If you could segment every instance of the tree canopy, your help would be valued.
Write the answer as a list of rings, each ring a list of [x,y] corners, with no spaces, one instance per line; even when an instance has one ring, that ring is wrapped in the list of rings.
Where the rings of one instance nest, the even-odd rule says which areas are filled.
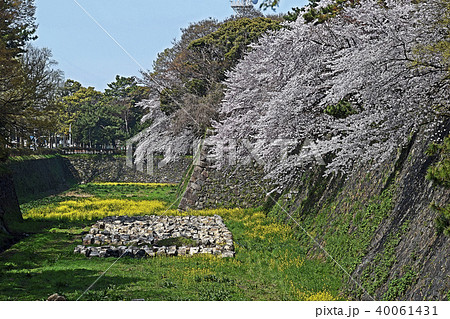
[[[281,19],[277,17],[269,18],[258,17],[254,18],[233,18],[220,23],[215,20],[205,20],[192,24],[187,28],[182,30],[181,40],[175,42],[172,48],[167,49],[158,55],[153,72],[143,72],[143,80],[149,87],[151,91],[151,99],[143,100],[140,105],[148,110],[148,116],[143,117],[150,123],[149,128],[145,130],[136,138],[138,142],[137,157],[142,159],[148,151],[163,152],[167,158],[173,158],[174,154],[182,154],[191,148],[194,139],[204,135],[207,129],[211,127],[213,122],[218,120],[218,110],[223,98],[225,86],[223,82],[227,75],[251,49],[252,45],[267,32],[275,32],[281,29]]]
[[[220,23],[215,20],[205,20],[191,24],[188,28],[182,29],[182,35],[180,40],[174,43],[174,46],[160,53],[154,64],[154,70],[143,74],[144,81],[159,97],[160,107],[165,115],[173,117],[171,130],[180,132],[187,128],[192,130],[194,134],[200,136],[211,126],[211,122],[217,119],[217,110],[223,96],[224,87],[222,83],[227,74],[250,49],[250,45],[266,32],[282,29],[279,19],[258,17],[250,18],[231,19]]]
[[[7,156],[7,147],[36,135],[36,133],[49,130],[55,121],[58,107],[58,89],[62,81],[62,72],[54,68],[56,63],[52,58],[51,50],[45,48],[41,49],[31,46],[28,42],[36,38],[35,31],[37,26],[34,18],[35,9],[33,0],[9,0],[0,2],[0,159],[4,160]]]
[[[235,147],[242,156],[248,153],[249,147],[270,173],[277,175],[281,183],[317,162],[317,158],[328,159],[326,174],[351,171],[355,166],[365,164],[369,167],[375,167],[396,154],[398,148],[405,145],[412,133],[426,123],[440,124],[442,116],[448,116],[441,109],[448,106],[449,89],[448,64],[448,25],[444,22],[448,14],[442,18],[443,6],[449,0],[429,0],[417,3],[409,1],[385,1],[365,0],[350,6],[343,6],[338,14],[324,23],[312,24],[304,19],[298,19],[276,34],[263,37],[251,52],[233,70],[226,82],[227,90],[220,111],[222,120],[215,125],[218,134],[210,139],[216,145],[215,154],[219,159],[225,148]]]
[[[61,126],[65,135],[69,135],[69,127],[71,130],[72,144],[89,147],[104,147],[109,146],[114,147],[118,146],[117,142],[123,142],[144,128],[140,121],[144,114],[144,110],[136,106],[140,101],[148,97],[148,89],[138,85],[136,77],[124,77],[117,75],[114,82],[109,83],[107,88],[104,93],[98,91],[91,87],[83,87],[80,83],[73,80],[67,80],[62,90],[63,94],[63,98],[64,114],[61,118]]]
[[[27,41],[31,38],[35,31],[36,26],[34,18],[34,13],[35,9],[32,1],[1,1],[0,4],[0,159],[4,159],[7,155],[5,147],[8,143],[9,132],[16,123],[17,112],[19,114],[21,100],[15,92],[22,82],[23,76],[19,60],[20,54],[24,52],[24,48]]]

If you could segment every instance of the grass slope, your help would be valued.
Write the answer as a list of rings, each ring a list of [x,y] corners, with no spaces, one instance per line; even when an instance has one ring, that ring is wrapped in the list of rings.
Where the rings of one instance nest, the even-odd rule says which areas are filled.
[[[44,300],[50,295],[57,292],[66,296],[68,300],[75,300],[82,296],[80,300],[130,300],[134,299],[157,300],[330,300],[343,299],[339,295],[343,276],[328,263],[318,259],[306,258],[307,249],[300,246],[297,235],[288,227],[269,218],[259,210],[229,209],[190,211],[189,215],[221,215],[234,236],[236,251],[236,258],[221,258],[208,255],[201,255],[190,257],[161,257],[141,259],[122,258],[102,277],[90,291],[83,295],[84,291],[114,262],[114,258],[88,258],[72,253],[75,246],[81,244],[82,235],[94,221],[88,218],[97,218],[119,212],[131,215],[142,212],[142,208],[156,201],[161,204],[150,213],[155,214],[182,215],[178,211],[168,208],[175,200],[176,186],[133,184],[86,184],[62,194],[22,205],[25,222],[17,226],[31,235],[0,255],[0,300]],[[102,201],[127,205],[126,211],[111,205],[108,211]]]

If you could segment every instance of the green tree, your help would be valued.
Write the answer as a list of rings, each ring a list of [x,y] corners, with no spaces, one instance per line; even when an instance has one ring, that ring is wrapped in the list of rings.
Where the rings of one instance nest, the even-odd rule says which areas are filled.
[[[140,121],[144,113],[143,109],[136,107],[136,104],[147,97],[149,89],[138,85],[136,78],[132,77],[124,77],[117,75],[115,81],[110,83],[104,93],[98,91],[91,87],[83,87],[79,82],[72,80],[67,80],[61,91],[63,95],[62,99],[64,111],[60,118],[60,123],[63,133],[69,136],[69,127],[71,127],[72,137],[72,142],[79,146],[102,148],[109,146],[117,147],[117,142],[123,141],[138,132],[141,127]]]
[[[441,73],[446,71],[446,75],[441,82],[441,87],[448,87],[450,78],[450,7],[450,0],[439,0],[440,8],[439,12],[434,12],[435,22],[434,27],[437,33],[441,35],[437,41],[430,42],[428,39],[423,39],[422,43],[415,48],[414,53],[414,61],[412,62],[412,66],[418,68],[427,68],[431,72]],[[435,108],[438,115],[448,117],[450,116],[450,107],[448,99],[440,103],[435,103]]]
[[[188,128],[194,131],[197,135],[202,135],[205,129],[211,125],[211,121],[217,118],[217,108],[223,97],[224,86],[220,83],[225,79],[225,75],[244,55],[249,50],[249,45],[254,42],[263,34],[269,30],[278,30],[282,28],[280,18],[248,18],[232,19],[219,23],[215,20],[204,20],[191,25],[187,28],[182,30],[183,34],[180,41],[176,42],[173,47],[159,54],[154,64],[154,73],[143,73],[145,82],[159,94],[161,110],[167,115],[174,116],[174,122],[172,128],[178,131]]]
[[[121,130],[122,120],[118,117],[117,117],[113,109],[101,99],[96,103],[85,103],[80,106],[80,111],[73,127],[73,135],[76,140],[84,146],[99,148],[103,148],[110,145],[114,147],[116,146],[116,141],[124,137]]]
[[[33,38],[36,27],[34,16],[35,8],[33,2],[24,0],[18,1],[6,0],[8,1],[0,1],[0,160],[4,160],[7,156],[7,151],[6,146],[10,143],[9,139],[11,132],[22,126],[19,120],[18,115],[22,113],[22,107],[23,99],[22,94],[16,94],[22,84],[24,79],[22,70],[19,59],[20,55],[24,52],[26,43]]]
[[[52,146],[56,141],[56,135],[57,131],[56,126],[61,109],[60,96],[60,88],[63,82],[63,73],[59,70],[53,67],[58,64],[52,58],[52,54],[50,50],[46,48],[38,48],[28,45],[25,52],[20,59],[24,80],[19,92],[23,100],[21,104],[22,109],[20,114],[16,117],[20,123],[25,126],[24,130],[25,134],[32,132],[35,137],[39,132],[39,136],[43,136],[47,142],[47,146]]]
[[[72,142],[79,145],[86,146],[90,146],[95,145],[95,141],[93,141],[93,132],[98,121],[97,117],[96,106],[102,99],[102,92],[96,91],[93,87],[83,88],[80,83],[73,81],[75,82],[66,82],[66,86],[62,89],[68,92],[72,92],[63,97],[63,101],[65,113],[64,120],[67,121],[66,124],[71,125],[72,131]],[[79,87],[78,91],[74,92],[70,90],[73,90],[78,87]]]
[[[217,109],[223,98],[224,85],[222,83],[226,77],[226,72],[232,69],[250,48],[250,44],[255,42],[266,32],[270,30],[274,31],[282,28],[279,19],[258,17],[256,18],[248,18],[232,19],[220,24],[217,30],[192,41],[187,48],[183,55],[179,55],[177,60],[180,80],[183,84],[182,89],[172,90],[171,94],[182,102],[177,105],[172,105],[172,110],[175,110],[174,125],[175,130],[180,131],[184,128],[190,128],[198,135],[202,135],[206,129],[211,126],[211,121],[216,120],[218,115]],[[167,107],[165,101],[161,98],[161,107]],[[183,105],[183,109],[178,111],[179,105]]]
[[[54,125],[57,120],[57,114],[61,105],[59,102],[59,87],[62,82],[62,72],[54,68],[56,62],[51,59],[52,55],[50,50],[45,48],[41,49],[28,45],[25,51],[17,58],[18,66],[16,73],[10,76],[16,77],[11,81],[15,83],[1,93],[1,97],[2,105],[1,109],[3,113],[1,135],[5,144],[16,143],[16,145],[23,145],[23,141],[31,135],[36,136],[42,136],[42,144],[45,140],[47,145],[51,145],[55,138],[55,134]]]
[[[206,88],[201,86],[204,81],[198,74],[198,66],[192,61],[197,59],[192,57],[193,51],[188,49],[191,42],[195,40],[203,37],[217,30],[219,26],[218,20],[212,19],[207,19],[196,23],[192,23],[186,28],[181,29],[182,33],[180,40],[174,42],[173,46],[164,50],[163,52],[159,53],[157,59],[153,62],[153,72],[143,72],[143,81],[152,91],[160,96],[161,108],[165,114],[171,114],[175,112],[183,102],[184,95],[193,91],[205,93]],[[196,83],[188,83],[194,79],[199,81]]]
[[[77,81],[69,79],[65,81],[64,85],[61,89],[61,94],[63,97],[70,96],[74,94],[81,89],[82,85]]]
[[[2,51],[2,58],[14,58],[24,51],[24,47],[27,42],[36,38],[34,35],[37,25],[36,25],[34,16],[35,12],[34,0],[4,0],[0,2],[0,44]]]
[[[274,9],[279,5],[280,1],[281,0],[263,0],[260,5],[260,9],[261,8],[265,10],[265,9],[270,8]]]
[[[282,28],[280,22],[271,18],[259,17],[257,18],[243,18],[235,20],[231,20],[224,23],[218,28],[218,30],[191,42],[188,48],[196,54],[191,54],[193,60],[191,63],[202,77],[210,83],[224,81],[226,71],[231,69],[243,56],[249,49],[249,45],[257,40],[261,35],[270,30],[274,31]]]
[[[63,146],[65,146],[71,137],[71,128],[75,121],[79,111],[79,106],[78,102],[81,98],[81,92],[82,86],[79,82],[74,80],[68,79],[60,89],[61,103],[61,110],[59,114],[57,125],[57,129],[58,133],[62,135],[64,143]],[[74,95],[78,93],[78,97]]]
[[[34,35],[36,28],[34,15],[35,9],[33,0],[5,0],[0,2],[0,160],[4,160],[7,156],[7,147],[15,143],[21,145],[25,139],[32,135],[44,135],[48,144],[54,137],[54,124],[56,120],[59,106],[58,99],[58,88],[62,81],[62,72],[54,68],[56,63],[52,58],[51,50],[45,48],[40,49],[27,44],[30,40],[36,39]]]
[[[137,131],[141,128],[139,124],[144,112],[141,108],[137,108],[136,104],[149,97],[149,88],[138,85],[137,79],[134,77],[124,77],[117,75],[114,82],[108,84],[108,89],[105,90],[104,97],[105,103],[109,105],[113,113],[122,120],[121,130],[124,137],[128,138],[137,133]]]

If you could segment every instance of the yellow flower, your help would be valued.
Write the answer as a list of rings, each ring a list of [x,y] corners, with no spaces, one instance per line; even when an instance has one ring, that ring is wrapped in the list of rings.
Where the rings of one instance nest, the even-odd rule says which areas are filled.
[[[322,291],[311,295],[304,300],[306,301],[334,301],[338,300],[338,299],[334,297],[327,291]]]
[[[291,291],[293,295],[295,300],[312,301],[335,301],[339,300],[326,290],[321,291],[319,292],[313,293],[309,291],[304,291],[300,289],[297,288],[292,281],[290,281]]]
[[[118,182],[96,182],[92,183],[89,184],[93,185],[104,185],[108,186],[127,185],[146,186],[151,187],[170,186],[176,186],[179,184],[169,183],[136,183]]]
[[[125,216],[148,215],[163,211],[166,206],[164,202],[155,200],[151,201],[144,200],[140,201],[136,201],[121,199],[110,199],[86,198],[75,201],[72,200],[60,202],[57,207],[40,207],[31,209],[24,217],[26,218],[41,219],[58,219],[81,220],[86,220],[99,219],[108,216]]]

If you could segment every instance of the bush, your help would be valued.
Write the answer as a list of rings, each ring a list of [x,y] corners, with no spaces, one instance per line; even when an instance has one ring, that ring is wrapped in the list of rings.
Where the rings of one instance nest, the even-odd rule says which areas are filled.
[[[448,188],[450,187],[450,134],[444,140],[442,144],[438,144],[434,143],[430,144],[427,151],[427,155],[432,156],[440,155],[440,159],[437,163],[429,168],[427,172],[426,178],[432,181],[441,186]]]
[[[324,113],[334,117],[337,118],[342,119],[357,113],[357,111],[353,108],[351,103],[346,100],[341,100],[336,104],[332,105],[328,105],[324,111]]]
[[[439,212],[439,214],[435,221],[435,224],[436,230],[438,234],[442,234],[442,233],[447,236],[450,236],[450,205],[444,206],[446,207],[440,207],[432,203],[431,207],[435,210]]]

